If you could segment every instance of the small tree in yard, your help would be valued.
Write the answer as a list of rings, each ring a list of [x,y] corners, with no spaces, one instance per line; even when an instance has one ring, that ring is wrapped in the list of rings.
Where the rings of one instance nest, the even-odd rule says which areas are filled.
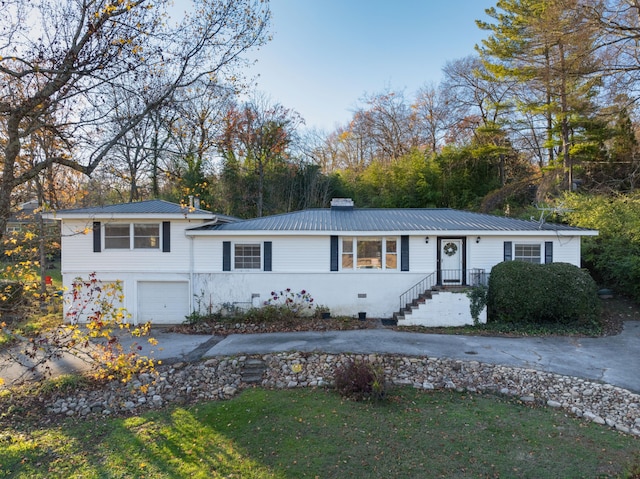
[[[26,378],[29,373],[42,373],[42,378],[51,374],[51,362],[69,354],[79,358],[90,364],[94,379],[102,380],[117,380],[128,382],[134,374],[141,372],[152,372],[157,364],[154,360],[140,355],[141,346],[135,341],[127,351],[120,341],[118,332],[121,331],[135,338],[149,335],[150,325],[133,326],[128,322],[129,316],[125,309],[119,306],[123,299],[121,282],[101,282],[94,273],[87,279],[77,278],[70,291],[65,293],[65,299],[69,304],[65,325],[61,324],[60,317],[52,327],[34,334],[24,333],[21,325],[2,322],[1,327],[7,341],[0,361],[0,371],[16,364],[26,369],[21,377],[14,380],[15,383]],[[41,295],[24,295],[25,302],[35,299],[42,299]],[[157,344],[154,338],[148,338],[149,344]],[[5,381],[0,376],[0,385]]]

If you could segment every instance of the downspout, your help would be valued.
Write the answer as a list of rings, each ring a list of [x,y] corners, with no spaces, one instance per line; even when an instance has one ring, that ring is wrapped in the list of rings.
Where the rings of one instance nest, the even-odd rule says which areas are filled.
[[[194,292],[193,294],[194,282],[194,236],[188,236],[189,240],[189,293],[190,291],[189,300],[189,311],[190,315],[194,310],[193,305]]]

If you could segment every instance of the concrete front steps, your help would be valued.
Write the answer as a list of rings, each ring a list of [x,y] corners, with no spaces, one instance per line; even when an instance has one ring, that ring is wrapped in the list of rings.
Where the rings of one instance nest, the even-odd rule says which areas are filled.
[[[401,312],[393,314],[398,326],[452,327],[474,324],[470,309],[470,300],[466,293],[467,287],[448,287],[444,289],[437,289],[426,291],[415,300],[404,308]],[[479,323],[486,323],[486,306],[479,316]]]

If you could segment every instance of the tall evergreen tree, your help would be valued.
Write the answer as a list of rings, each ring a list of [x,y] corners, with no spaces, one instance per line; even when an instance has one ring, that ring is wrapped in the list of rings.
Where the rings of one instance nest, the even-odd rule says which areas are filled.
[[[499,0],[496,7],[485,10],[495,23],[477,21],[478,27],[491,33],[477,48],[490,76],[496,81],[515,79],[527,85],[533,94],[527,102],[519,104],[519,108],[528,113],[536,113],[547,133],[547,145],[550,164],[554,158],[553,146],[559,144],[564,172],[565,186],[570,187],[573,180],[573,166],[571,152],[573,138],[572,129],[581,123],[571,124],[575,120],[582,120],[591,107],[590,102],[585,100],[592,96],[598,85],[598,60],[593,52],[598,29],[582,7],[583,2],[593,5],[601,0]]]

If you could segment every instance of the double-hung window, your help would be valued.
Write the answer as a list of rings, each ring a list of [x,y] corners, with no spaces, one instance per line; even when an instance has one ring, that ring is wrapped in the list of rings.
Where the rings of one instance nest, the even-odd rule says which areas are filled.
[[[540,264],[542,256],[541,255],[541,244],[518,244],[517,242],[514,246],[514,260],[518,261],[522,261],[531,263]]]
[[[370,269],[377,270],[397,270],[398,266],[398,240],[394,237],[343,237],[341,243],[341,270],[348,270],[356,269],[361,270]]]
[[[160,245],[160,226],[156,223],[114,223],[105,225],[104,233],[105,241],[105,249],[159,249]]]
[[[130,249],[131,228],[130,224],[107,224],[105,227],[105,249]]]
[[[160,240],[159,224],[133,224],[134,234],[134,248],[139,249],[143,248],[148,249],[155,249],[159,248]]]

